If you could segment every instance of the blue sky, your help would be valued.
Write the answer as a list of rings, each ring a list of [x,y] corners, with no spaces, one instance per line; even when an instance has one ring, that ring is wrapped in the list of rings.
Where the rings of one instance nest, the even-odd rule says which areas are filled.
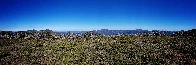
[[[93,30],[102,29],[104,28],[116,30],[123,29],[145,29],[152,30],[156,29],[161,30],[187,30],[191,29],[196,28],[196,0],[0,0],[0,30],[9,30],[16,31],[20,30],[37,29],[37,30],[44,29],[50,29],[58,31],[77,30]]]

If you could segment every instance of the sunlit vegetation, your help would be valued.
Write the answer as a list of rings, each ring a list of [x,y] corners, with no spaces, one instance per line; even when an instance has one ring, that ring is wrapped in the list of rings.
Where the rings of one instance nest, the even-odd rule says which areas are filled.
[[[95,36],[97,37],[81,38],[72,38],[60,39],[50,40],[28,39],[0,39],[0,65],[5,64],[42,64],[75,64],[195,64],[196,62],[196,47],[196,37],[192,36],[116,36],[112,37],[100,36]]]

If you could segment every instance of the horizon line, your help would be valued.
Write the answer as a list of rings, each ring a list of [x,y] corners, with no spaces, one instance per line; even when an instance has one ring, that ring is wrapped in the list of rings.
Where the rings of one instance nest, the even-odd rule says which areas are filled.
[[[48,29],[56,32],[65,32],[65,31],[94,31],[94,30],[52,30],[52,29]],[[137,29],[107,29],[107,28],[102,28],[106,30],[137,30]],[[182,30],[161,30],[161,29],[154,29],[154,30],[158,30],[158,31],[182,31],[183,29]],[[0,30],[0,31],[28,31],[28,30]],[[40,31],[40,30],[47,30],[47,29],[29,29],[29,30],[36,30],[36,31]],[[148,31],[152,31],[152,30],[148,30],[148,29],[141,29],[141,30],[148,30]],[[192,30],[192,29],[184,30],[184,31]],[[97,30],[102,30],[102,29],[96,29],[96,32]],[[139,28],[138,28],[139,29]],[[194,29],[194,28],[193,29]]]

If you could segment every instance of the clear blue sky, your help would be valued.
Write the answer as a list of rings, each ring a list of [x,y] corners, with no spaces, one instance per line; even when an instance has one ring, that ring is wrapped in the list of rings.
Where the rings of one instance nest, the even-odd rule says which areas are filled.
[[[58,31],[77,30],[95,30],[104,28],[117,30],[122,29],[145,29],[152,30],[156,29],[161,30],[186,30],[196,28],[196,0],[0,0],[0,30],[10,30],[15,31],[19,30],[36,29],[38,30],[43,29],[50,29]]]

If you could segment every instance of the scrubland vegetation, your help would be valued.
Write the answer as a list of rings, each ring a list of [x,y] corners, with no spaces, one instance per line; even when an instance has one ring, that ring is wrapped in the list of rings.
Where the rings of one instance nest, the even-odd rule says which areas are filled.
[[[68,39],[46,40],[24,39],[1,39],[0,41],[1,45],[0,50],[0,64],[9,64],[7,65],[14,64],[195,64],[196,62],[196,58],[195,60],[196,55],[195,50],[196,52],[196,46],[195,41],[196,43],[196,38],[191,36],[121,36],[109,37],[99,36],[97,37],[86,38]]]

